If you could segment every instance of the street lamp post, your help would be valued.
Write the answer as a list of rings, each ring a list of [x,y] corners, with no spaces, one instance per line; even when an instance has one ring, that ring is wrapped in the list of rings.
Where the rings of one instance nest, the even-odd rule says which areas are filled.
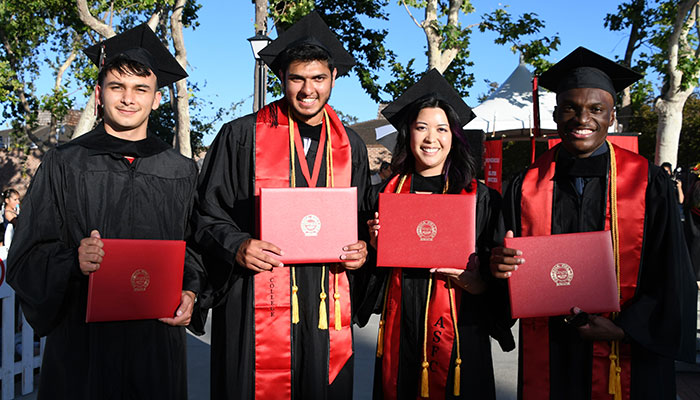
[[[256,61],[254,77],[254,94],[253,111],[256,112],[262,108],[265,104],[266,80],[266,71],[264,62],[260,57],[259,52],[270,43],[271,39],[265,35],[264,35],[262,31],[258,31],[255,36],[247,39],[250,43]]]

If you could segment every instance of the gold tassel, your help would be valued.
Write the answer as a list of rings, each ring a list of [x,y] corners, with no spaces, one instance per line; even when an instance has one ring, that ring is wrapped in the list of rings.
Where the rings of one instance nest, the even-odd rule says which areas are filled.
[[[429,398],[429,385],[428,370],[429,364],[427,361],[423,361],[422,366],[421,391],[421,397],[425,398]]]
[[[338,331],[342,329],[341,317],[340,300],[340,294],[336,292],[337,293],[334,293],[335,304],[334,302],[335,314],[335,330]]]
[[[340,297],[341,297],[338,291],[338,271],[336,267],[334,275],[334,294],[333,296],[335,300],[334,305],[335,317],[334,315],[335,329],[336,331],[340,331],[342,328],[341,312]]]
[[[455,336],[456,356],[454,373],[453,396],[460,396],[461,367],[460,366],[462,362],[461,357],[460,342],[459,331],[457,321],[456,308],[454,296],[454,292],[452,287],[450,278],[447,278],[447,285],[450,304],[450,310]]]
[[[380,316],[379,328],[378,332],[377,345],[377,349],[376,356],[380,359],[383,355],[384,340],[385,318],[388,295],[392,277],[394,272],[392,271],[386,284],[385,288],[381,315]]]
[[[431,273],[429,279],[424,324],[423,353],[421,391],[421,397],[425,398],[429,398],[429,393],[428,380],[429,382],[428,371],[429,363],[427,360],[427,351],[428,329],[428,323],[429,307],[431,295],[433,279],[433,274]]]
[[[453,395],[456,396],[460,396],[460,388],[461,374],[461,370],[460,366],[462,362],[461,358],[457,358],[455,362],[454,374]]]
[[[621,370],[620,366],[616,367],[616,392],[614,398],[616,400],[622,400],[621,378],[620,374]]]
[[[298,290],[298,286],[296,284],[296,280],[295,267],[291,267],[292,281],[292,324],[296,324],[300,321],[299,312],[298,296],[297,294]]]
[[[320,295],[319,318],[318,328],[322,330],[327,330],[328,328],[328,322],[325,298],[326,300],[326,294],[322,292]]]
[[[616,394],[616,382],[615,384],[616,378],[616,357],[612,352],[609,356],[610,361],[609,370],[609,382],[608,393],[613,395]]]
[[[297,291],[298,293],[298,288],[296,285],[292,286],[292,323],[296,325],[299,321],[299,311],[298,298]]]
[[[319,318],[318,329],[324,330],[328,330],[328,320],[325,300],[327,296],[325,292],[325,275],[326,267],[325,264],[322,268],[321,285],[320,301],[319,310]]]
[[[378,336],[377,340],[377,344],[376,357],[380,359],[383,355],[384,329],[385,322],[383,319],[383,315],[382,318],[379,322]]]

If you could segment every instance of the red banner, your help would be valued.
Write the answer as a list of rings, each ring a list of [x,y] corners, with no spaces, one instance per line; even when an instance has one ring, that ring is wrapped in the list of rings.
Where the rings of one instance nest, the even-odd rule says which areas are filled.
[[[484,143],[485,150],[484,157],[484,173],[486,185],[502,193],[502,141],[500,138],[495,140],[486,140]]]

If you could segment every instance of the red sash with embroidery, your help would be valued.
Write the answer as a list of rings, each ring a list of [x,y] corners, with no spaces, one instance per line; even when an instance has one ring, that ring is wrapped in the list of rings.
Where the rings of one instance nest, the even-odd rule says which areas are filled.
[[[291,347],[291,289],[290,268],[284,267],[256,274],[254,279],[255,327],[255,396],[259,399],[290,399],[292,390]],[[290,163],[294,161],[290,156],[288,106],[285,100],[279,100],[261,109],[257,115],[255,131],[255,196],[259,195],[260,187],[290,187]],[[330,297],[329,306],[329,369],[328,384],[332,383],[352,354],[351,310],[348,278],[344,271],[336,273],[335,268],[329,268],[328,282]],[[336,187],[349,187],[351,183],[352,163],[350,143],[345,129],[336,114],[328,104],[323,107],[328,115],[330,124],[332,167],[333,174],[327,182],[332,181]],[[338,291],[341,307],[341,320],[340,329],[336,329],[334,295],[336,275],[338,279]],[[325,152],[323,145],[327,138],[319,143],[318,156],[322,157]],[[295,123],[294,132],[295,141],[301,142],[298,127]],[[270,122],[274,115],[277,119],[277,126],[273,126]],[[322,131],[325,139],[326,123],[324,119]],[[306,160],[302,157],[300,164],[305,168]]]
[[[622,307],[634,296],[641,258],[644,225],[646,189],[648,182],[648,161],[642,157],[614,145],[610,144],[614,149],[617,172],[617,203],[620,246],[620,291]],[[555,167],[558,145],[541,156],[528,170],[523,180],[521,191],[521,216],[522,236],[551,235]],[[523,400],[533,400],[548,399],[550,395],[549,333],[548,318],[529,318],[520,320],[522,359],[521,358],[522,396]],[[611,399],[612,395],[608,394],[610,342],[595,341],[593,347],[592,386],[592,399]],[[621,383],[623,399],[629,399],[631,370],[629,345],[621,343],[620,347],[621,361]],[[609,231],[611,222],[610,199],[608,194],[606,209],[605,229]]]
[[[427,355],[430,399],[444,399],[447,385],[447,380],[455,337],[454,327],[457,322],[452,320],[450,304],[450,290],[453,294],[456,308],[455,315],[459,315],[461,290],[455,290],[454,284],[448,289],[446,277],[436,273],[429,303],[427,332],[428,338]],[[392,268],[387,289],[384,317],[384,328],[382,364],[382,381],[384,399],[397,399],[397,391],[399,364],[400,342],[402,279],[402,268]],[[388,183],[383,192],[395,192],[400,176],[395,176]],[[400,193],[410,193],[410,175],[401,188]],[[469,191],[463,191],[462,195],[476,195],[476,185],[472,184]],[[415,383],[420,389],[420,381]]]

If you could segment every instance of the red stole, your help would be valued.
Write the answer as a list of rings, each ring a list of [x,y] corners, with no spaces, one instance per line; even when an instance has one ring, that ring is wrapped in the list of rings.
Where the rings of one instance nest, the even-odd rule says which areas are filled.
[[[290,399],[292,393],[291,344],[291,289],[290,268],[285,267],[255,274],[254,278],[255,338],[255,396],[259,399]],[[260,187],[290,187],[290,163],[295,161],[290,156],[288,107],[286,101],[280,100],[266,106],[258,112],[255,130],[255,196],[259,195]],[[352,354],[351,309],[348,279],[344,271],[336,272],[336,268],[329,268],[328,282],[330,297],[329,330],[329,369],[328,384],[332,383]],[[329,117],[331,141],[332,165],[327,165],[327,185],[333,182],[336,187],[349,187],[351,183],[352,163],[350,143],[345,129],[334,111],[327,103],[324,108]],[[340,329],[336,330],[334,294],[336,277],[341,310],[341,320]],[[295,123],[294,132],[295,141],[301,141],[298,127]],[[324,157],[323,139],[319,145],[318,156]],[[274,127],[270,122],[276,114],[278,124]],[[299,162],[306,167],[306,161],[303,157]],[[324,118],[322,130],[326,131],[326,122]],[[300,290],[319,290],[315,287]]]
[[[640,156],[609,143],[614,149],[617,171],[617,203],[620,246],[620,291],[622,308],[634,296],[641,258],[644,227],[646,189],[648,182],[648,161]],[[521,191],[521,236],[551,235],[555,167],[558,145],[545,153],[530,167],[523,180]],[[550,318],[529,318],[520,320],[522,358],[521,362],[522,394],[523,400],[533,400],[548,399],[550,394],[549,331],[548,323]],[[610,342],[595,341],[593,347],[592,388],[592,399],[611,399],[612,395],[608,394]],[[623,399],[629,399],[631,370],[629,345],[621,342],[621,378]],[[607,196],[605,229],[610,230],[611,218],[610,195]]]
[[[449,371],[453,366],[450,362],[456,334],[454,328],[457,321],[453,321],[450,305],[450,290],[454,296],[455,306],[455,315],[459,315],[461,290],[455,290],[455,285],[447,286],[448,278],[436,273],[433,279],[435,282],[429,300],[427,335],[427,360],[429,364],[428,377],[430,399],[444,399]],[[387,289],[384,314],[384,337],[380,340],[383,344],[382,367],[382,382],[384,399],[397,400],[397,391],[399,364],[400,343],[402,280],[402,268],[392,268]],[[400,178],[398,175],[391,179],[384,190],[386,192],[395,192]],[[409,175],[401,188],[400,193],[410,193],[411,178]],[[462,191],[463,195],[476,195],[476,184],[472,183],[468,191]],[[422,382],[415,382],[417,390]],[[461,390],[467,391],[468,387]]]

